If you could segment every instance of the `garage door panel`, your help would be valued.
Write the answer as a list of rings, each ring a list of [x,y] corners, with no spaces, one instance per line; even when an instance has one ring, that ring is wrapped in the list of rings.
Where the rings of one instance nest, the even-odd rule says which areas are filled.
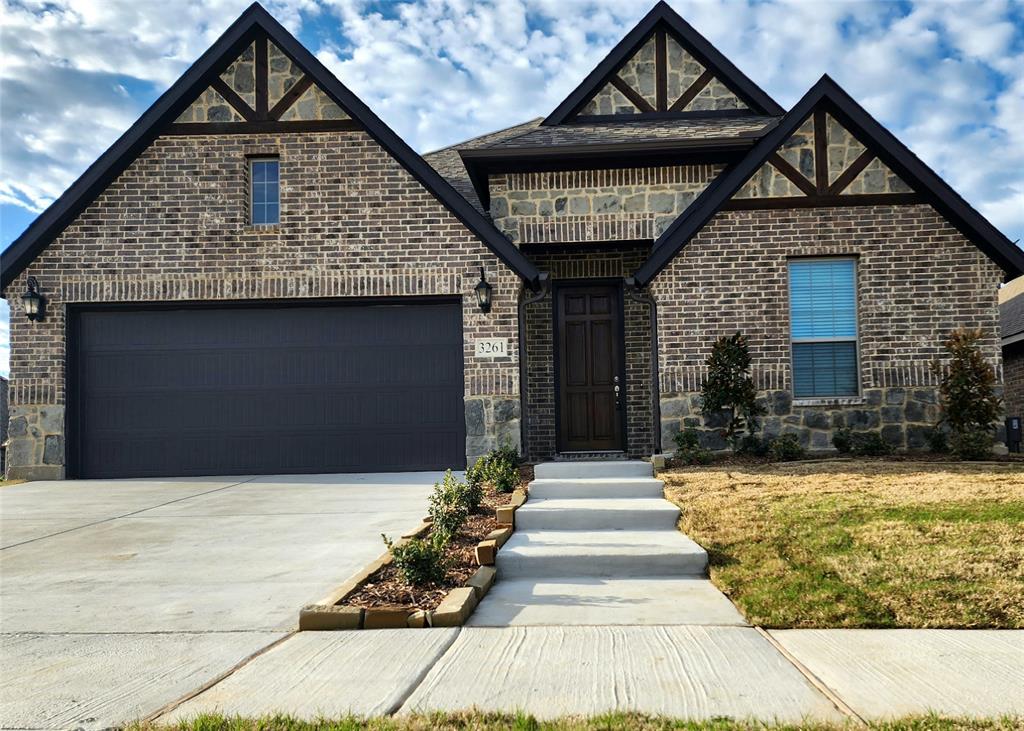
[[[456,303],[427,305],[133,310],[77,313],[78,346],[73,381],[77,405],[77,457],[80,476],[104,477],[437,469],[462,466],[464,449],[461,307]]]

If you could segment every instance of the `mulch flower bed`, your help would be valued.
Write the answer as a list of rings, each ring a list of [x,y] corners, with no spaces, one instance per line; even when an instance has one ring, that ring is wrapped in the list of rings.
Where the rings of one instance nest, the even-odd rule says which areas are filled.
[[[842,461],[899,462],[960,463],[970,464],[949,454],[940,454],[923,451],[914,451],[875,456],[844,454],[808,454],[805,458],[788,462],[774,461],[766,457],[750,455],[739,455],[728,453],[714,454],[709,465],[690,465],[670,457],[666,461],[666,469],[676,469],[689,467],[742,466],[749,466],[773,464],[786,464],[794,462],[838,462]],[[998,455],[994,454],[986,458],[986,462],[1012,462],[1024,463],[1024,455],[1020,454]]]
[[[344,605],[368,608],[390,608],[435,610],[451,589],[463,587],[479,566],[475,556],[475,548],[489,533],[499,527],[495,517],[495,509],[499,506],[508,504],[511,497],[510,493],[499,493],[489,485],[484,487],[484,495],[477,512],[470,514],[459,533],[450,540],[447,547],[450,564],[444,582],[423,587],[414,587],[407,584],[396,566],[389,564],[379,569],[367,579],[361,587],[344,599]],[[522,475],[532,477],[532,466],[520,469]],[[520,484],[527,484],[528,479]]]

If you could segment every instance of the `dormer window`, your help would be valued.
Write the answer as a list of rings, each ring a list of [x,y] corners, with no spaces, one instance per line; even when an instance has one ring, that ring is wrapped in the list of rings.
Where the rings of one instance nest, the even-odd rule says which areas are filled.
[[[251,213],[250,220],[253,225],[274,225],[280,223],[279,159],[275,158],[255,158],[250,161]]]

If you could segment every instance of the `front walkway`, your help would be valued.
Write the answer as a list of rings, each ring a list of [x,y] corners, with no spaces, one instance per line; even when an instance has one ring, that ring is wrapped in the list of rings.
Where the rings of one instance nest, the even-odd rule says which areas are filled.
[[[735,607],[707,578],[707,552],[677,529],[679,509],[663,497],[664,482],[654,479],[651,463],[639,461],[607,461],[603,462],[557,462],[537,465],[529,502],[516,512],[516,531],[498,553],[496,565],[499,579],[470,619],[470,626],[677,625],[747,625]]]

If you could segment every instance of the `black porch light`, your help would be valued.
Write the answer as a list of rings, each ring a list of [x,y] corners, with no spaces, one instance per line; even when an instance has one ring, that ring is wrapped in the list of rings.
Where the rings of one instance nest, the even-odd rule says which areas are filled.
[[[41,318],[44,306],[44,297],[38,292],[38,280],[33,276],[27,277],[27,290],[22,296],[22,300],[25,312],[29,320],[34,321]]]
[[[484,267],[480,266],[480,282],[476,285],[475,290],[478,304],[482,312],[486,313],[490,311],[492,299],[492,286],[486,281]]]

